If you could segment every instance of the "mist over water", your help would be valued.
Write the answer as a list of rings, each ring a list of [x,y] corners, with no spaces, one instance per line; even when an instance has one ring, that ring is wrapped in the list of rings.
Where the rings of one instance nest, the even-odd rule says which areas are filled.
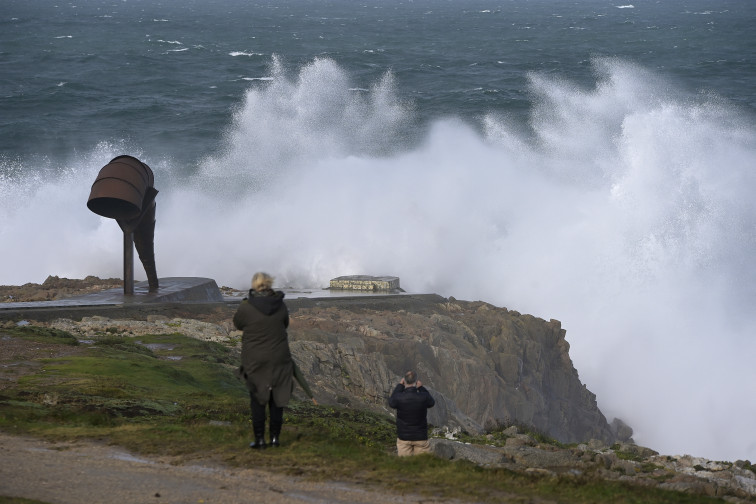
[[[253,271],[268,270],[282,287],[324,287],[332,277],[351,274],[396,275],[406,291],[485,301],[547,319],[562,320],[574,364],[609,420],[619,416],[634,428],[636,441],[666,454],[685,453],[717,459],[755,459],[756,380],[754,326],[756,234],[755,190],[756,128],[753,118],[715,96],[678,88],[659,75],[617,59],[595,59],[596,86],[587,88],[551,75],[531,74],[529,88],[534,104],[528,125],[493,113],[473,124],[451,116],[435,121],[415,137],[414,108],[398,99],[390,72],[368,89],[356,89],[346,71],[325,57],[288,74],[276,59],[271,66],[272,80],[253,83],[235,112],[219,151],[209,153],[192,176],[167,159],[152,159],[136,145],[103,143],[64,159],[48,159],[50,170],[26,169],[23,161],[3,161],[0,177],[0,255],[4,261],[1,284],[40,282],[49,274],[78,278],[89,274],[121,277],[121,233],[116,223],[88,212],[85,203],[98,170],[116,155],[129,152],[155,170],[157,195],[156,257],[159,276],[210,276],[220,284],[246,289]]]

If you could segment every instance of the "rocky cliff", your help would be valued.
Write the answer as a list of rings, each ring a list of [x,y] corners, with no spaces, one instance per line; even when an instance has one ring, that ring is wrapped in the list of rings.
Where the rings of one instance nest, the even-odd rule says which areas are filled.
[[[633,429],[616,419],[609,426],[596,405],[595,396],[582,385],[570,359],[564,331],[557,320],[548,321],[481,302],[468,302],[431,295],[391,296],[286,300],[292,315],[290,330],[291,347],[321,404],[337,403],[387,412],[386,398],[406,369],[415,367],[438,401],[431,411],[431,422],[436,426],[431,443],[435,455],[448,459],[464,459],[485,467],[497,467],[579,485],[598,478],[642,486],[724,498],[729,502],[755,502],[756,486],[753,464],[749,461],[724,462],[686,456],[666,456],[628,441]],[[232,329],[230,320],[239,301],[212,304],[182,303],[151,305],[45,307],[36,309],[0,310],[0,328],[33,324],[58,328],[79,336],[82,341],[119,336],[136,337],[147,334],[181,333],[197,339],[215,341],[240,349],[241,333]],[[545,441],[514,426],[478,437],[464,436],[455,426],[471,433],[501,423],[522,423],[563,442],[580,443],[566,446]],[[12,361],[14,338],[6,339],[3,346]],[[14,373],[24,374],[24,366],[13,366]],[[81,292],[90,292],[91,285],[84,285]],[[21,346],[22,356],[31,350]]]
[[[289,331],[292,350],[321,404],[345,404],[388,412],[387,396],[406,370],[414,368],[437,400],[437,406],[429,411],[432,425],[459,428],[471,433],[502,424],[525,424],[563,442],[628,440],[633,431],[619,421],[609,425],[597,406],[595,396],[582,384],[569,356],[569,346],[559,320],[548,321],[481,302],[460,301],[435,295],[402,295],[332,298],[286,298],[292,317]],[[134,335],[146,333],[180,332],[203,339],[214,339],[238,345],[240,333],[233,330],[230,321],[237,304],[231,302],[204,306],[193,304],[147,307],[136,304],[115,308],[77,307],[31,310],[14,314],[13,310],[3,310],[0,319],[60,320],[52,324],[73,332],[92,334],[115,327]],[[85,280],[80,288],[88,292],[92,288]],[[43,285],[36,290],[50,291]],[[45,296],[55,298],[49,291]]]
[[[290,337],[292,350],[321,402],[334,402],[387,411],[386,398],[407,369],[416,369],[423,383],[437,399],[437,406],[429,411],[429,421],[436,426],[459,427],[472,433],[502,424],[517,423],[528,425],[562,442],[577,442],[592,439],[611,441],[617,436],[597,407],[595,395],[582,384],[569,356],[569,346],[559,320],[548,321],[481,302],[470,302],[433,296],[401,296],[390,302],[356,300],[352,302],[297,300],[289,303],[292,314]]]

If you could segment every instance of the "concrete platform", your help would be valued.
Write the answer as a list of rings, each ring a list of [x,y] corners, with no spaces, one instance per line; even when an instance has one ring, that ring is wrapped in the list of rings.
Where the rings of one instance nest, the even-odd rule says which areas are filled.
[[[391,276],[348,275],[350,276],[341,276],[330,280],[330,289],[334,290],[384,292],[402,292],[399,283],[399,278]]]
[[[341,298],[370,297],[381,297],[401,295],[405,294],[405,291],[397,292],[365,291],[347,290],[341,290],[326,288],[310,288],[312,289],[303,288],[281,287],[275,286],[273,290],[281,290],[285,295],[285,302],[295,299],[313,299],[330,298],[337,299]],[[224,298],[227,302],[235,300],[240,301],[249,294],[247,291],[241,291],[230,294],[225,293]]]
[[[160,286],[158,292],[150,293],[147,281],[137,282],[134,287],[135,295],[125,296],[122,287],[85,295],[49,301],[0,303],[0,321],[47,321],[63,317],[77,320],[94,315],[112,318],[132,318],[141,319],[149,315],[159,315],[190,318],[199,314],[217,313],[230,310],[229,317],[248,292],[236,292],[231,295],[222,295],[214,279],[191,277],[159,278]],[[321,302],[364,305],[392,303],[411,304],[415,296],[402,293],[333,290],[326,288],[300,289],[283,287],[275,288],[284,292],[287,305],[293,313],[297,308],[320,304]]]
[[[134,283],[134,295],[124,295],[123,288],[107,290],[82,296],[50,301],[30,302],[0,303],[0,310],[15,310],[27,308],[44,308],[139,304],[150,303],[195,303],[224,302],[224,298],[214,280],[209,278],[189,277],[169,277],[159,279],[160,286],[157,292],[149,292],[149,286],[147,281]]]

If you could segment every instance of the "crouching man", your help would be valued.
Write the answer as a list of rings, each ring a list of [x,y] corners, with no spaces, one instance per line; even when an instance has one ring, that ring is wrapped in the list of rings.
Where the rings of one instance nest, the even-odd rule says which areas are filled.
[[[428,438],[427,409],[435,405],[435,400],[423,386],[421,381],[417,380],[417,374],[413,371],[408,371],[400,383],[396,386],[389,399],[389,406],[397,410],[396,418],[397,430],[397,448],[398,456],[408,456],[430,452],[430,445]]]

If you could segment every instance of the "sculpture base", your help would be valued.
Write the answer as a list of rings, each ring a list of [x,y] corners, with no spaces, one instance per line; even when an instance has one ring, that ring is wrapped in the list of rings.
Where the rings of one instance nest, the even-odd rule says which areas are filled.
[[[34,302],[0,303],[0,310],[11,310],[19,308],[29,308],[83,306],[136,304],[147,303],[194,303],[225,302],[215,280],[209,278],[189,277],[169,277],[159,279],[159,289],[154,292],[149,292],[149,285],[147,281],[135,283],[133,295],[125,295],[123,288],[111,289],[81,296],[50,301]]]
[[[215,281],[209,278],[191,277],[170,277],[159,279],[159,287],[157,291],[150,293],[148,281],[139,282],[134,284],[134,295],[125,295],[122,289],[112,289],[74,299],[82,301],[89,299],[107,300],[108,304],[131,303],[155,303],[178,302],[224,302],[223,297]]]

